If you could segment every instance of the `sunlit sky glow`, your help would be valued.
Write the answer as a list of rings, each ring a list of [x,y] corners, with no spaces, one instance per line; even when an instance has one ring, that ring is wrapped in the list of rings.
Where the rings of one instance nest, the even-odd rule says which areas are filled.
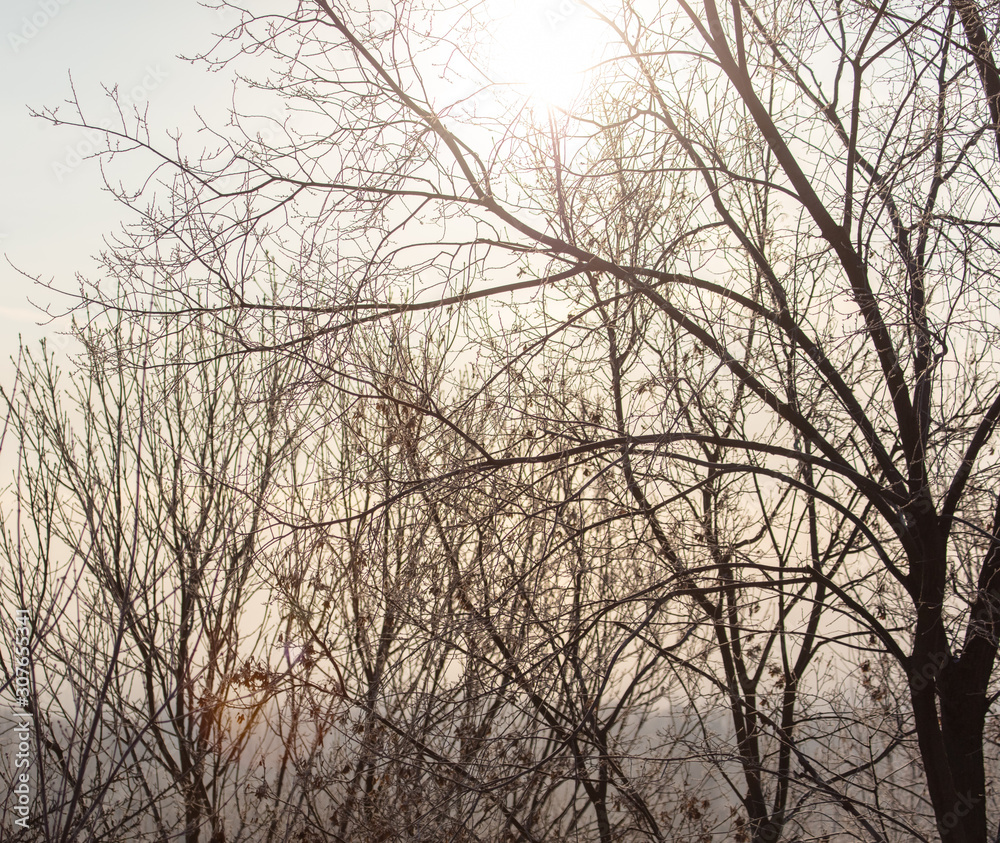
[[[105,190],[99,163],[83,158],[92,148],[92,136],[70,126],[55,126],[29,116],[29,109],[60,108],[68,121],[74,115],[66,103],[72,93],[70,80],[92,121],[112,121],[116,114],[104,90],[117,85],[123,103],[148,110],[151,122],[163,130],[194,124],[193,105],[212,115],[228,103],[229,80],[179,59],[177,53],[195,54],[212,46],[213,34],[235,25],[236,15],[202,8],[196,0],[178,0],[169,4],[137,3],[121,0],[43,2],[39,0],[6,0],[0,8],[0,64],[6,81],[0,92],[0,110],[4,117],[3,167],[0,171],[0,289],[4,293],[0,315],[0,372],[10,374],[7,358],[16,354],[19,336],[29,343],[46,336],[52,350],[69,348],[64,325],[38,324],[43,315],[29,303],[51,304],[60,311],[68,302],[24,278],[18,268],[62,290],[75,290],[77,271],[92,279],[98,274],[92,257],[104,247],[103,237],[117,229],[125,215]],[[134,161],[140,168],[150,162]]]

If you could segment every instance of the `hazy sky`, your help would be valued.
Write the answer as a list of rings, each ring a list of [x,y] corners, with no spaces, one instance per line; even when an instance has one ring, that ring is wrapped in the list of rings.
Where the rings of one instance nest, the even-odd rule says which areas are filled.
[[[70,96],[70,72],[77,93],[97,122],[113,113],[101,86],[118,85],[121,96],[148,106],[151,123],[163,129],[186,125],[195,105],[211,120],[214,109],[222,122],[228,101],[229,82],[219,74],[210,75],[176,57],[204,50],[213,43],[212,34],[235,22],[235,16],[201,8],[195,0],[173,0],[167,3],[148,0],[4,0],[0,7],[0,66],[4,81],[0,94],[3,145],[0,218],[0,249],[4,254],[0,278],[0,357],[5,361],[16,352],[19,332],[27,339],[54,334],[54,327],[38,328],[39,314],[27,303],[54,297],[25,280],[10,264],[53,281],[56,286],[73,289],[77,270],[94,276],[94,264],[88,257],[101,249],[103,235],[116,228],[123,213],[102,190],[101,174],[95,161],[79,161],[79,151],[86,152],[87,138],[77,129],[52,126],[28,115],[28,108],[56,107]]]

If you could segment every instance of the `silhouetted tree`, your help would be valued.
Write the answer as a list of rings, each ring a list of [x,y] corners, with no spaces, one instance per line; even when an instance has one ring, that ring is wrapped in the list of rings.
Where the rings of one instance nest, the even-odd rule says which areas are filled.
[[[500,11],[493,3],[399,4],[379,14],[317,0],[268,14],[245,10],[208,62],[263,55],[269,63],[207,150],[157,148],[142,118],[108,132],[109,152],[155,152],[160,181],[120,198],[141,216],[104,261],[122,295],[86,288],[80,301],[143,324],[147,343],[186,319],[206,320],[265,372],[276,355],[297,366],[302,412],[287,411],[315,435],[283,517],[289,549],[280,585],[321,680],[296,691],[337,708],[345,762],[327,790],[337,808],[321,831],[336,839],[414,839],[431,827],[450,839],[671,839],[729,834],[759,842],[829,835],[985,843],[997,828],[996,794],[988,786],[1000,611],[996,429],[1000,406],[996,369],[997,77],[989,35],[996,10],[969,3],[650,3],[564,4],[539,25],[594,20],[605,40],[574,102],[551,103],[506,83],[489,57]],[[50,117],[86,126],[83,111]]]

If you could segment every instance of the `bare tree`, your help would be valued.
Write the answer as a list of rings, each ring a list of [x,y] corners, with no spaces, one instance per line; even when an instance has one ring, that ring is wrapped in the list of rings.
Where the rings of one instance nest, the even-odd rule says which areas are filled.
[[[79,333],[84,347],[81,362],[63,372],[50,352],[24,352],[17,391],[5,397],[19,458],[16,486],[5,507],[4,584],[12,605],[26,606],[35,623],[33,718],[35,732],[32,828],[38,840],[212,840],[257,839],[269,801],[254,796],[257,763],[273,754],[266,725],[275,708],[274,661],[267,595],[255,566],[265,498],[273,503],[275,479],[294,432],[285,428],[280,410],[287,369],[277,364],[251,384],[243,379],[239,362],[224,356],[224,341],[213,337],[214,364],[191,369],[183,360],[209,348],[205,331],[189,325],[140,373],[121,365],[124,326],[91,327]],[[273,794],[277,812],[287,794]]]
[[[672,816],[758,842],[826,835],[984,843],[997,832],[997,800],[986,778],[1000,616],[1000,510],[993,436],[1000,410],[996,373],[996,72],[988,34],[996,10],[967,3],[681,4],[575,4],[565,12],[600,23],[606,41],[575,103],[547,104],[506,84],[488,58],[495,6],[405,4],[377,15],[318,0],[266,15],[245,11],[208,61],[224,65],[235,52],[271,60],[246,108],[204,153],[157,149],[141,118],[109,132],[108,155],[156,153],[158,195],[119,193],[140,219],[104,260],[125,295],[87,291],[82,300],[139,320],[155,338],[182,319],[215,319],[249,359],[283,356],[299,365],[307,410],[301,417],[318,440],[311,463],[327,494],[289,504],[284,524],[309,553],[284,590],[327,678],[312,689],[358,716],[358,752],[334,791],[340,840],[363,818],[372,837],[390,832],[374,818],[433,776],[440,793],[411,809],[461,839],[492,839],[502,826],[512,839],[667,839]],[[305,570],[328,572],[336,599],[302,594]],[[667,769],[693,776],[704,796],[665,786]],[[49,117],[86,126],[83,109]],[[338,565],[312,550],[321,537]]]

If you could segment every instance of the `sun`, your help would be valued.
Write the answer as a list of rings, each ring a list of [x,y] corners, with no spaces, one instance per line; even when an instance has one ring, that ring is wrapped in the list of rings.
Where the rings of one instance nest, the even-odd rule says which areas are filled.
[[[508,86],[517,94],[558,109],[569,111],[592,83],[591,71],[606,45],[609,33],[607,27],[590,8],[572,0],[505,0],[496,0],[494,23],[491,39],[490,75],[499,85]]]

